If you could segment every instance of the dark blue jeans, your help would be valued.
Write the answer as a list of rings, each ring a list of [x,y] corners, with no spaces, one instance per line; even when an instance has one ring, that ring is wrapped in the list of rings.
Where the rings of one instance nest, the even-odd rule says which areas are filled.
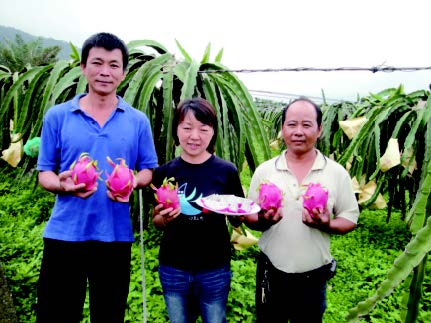
[[[326,307],[326,293],[327,269],[325,268],[311,272],[313,274],[289,274],[276,269],[262,252],[258,261],[256,276],[256,314],[258,323],[321,323]]]
[[[204,323],[222,323],[226,322],[226,306],[232,274],[229,265],[212,270],[194,272],[186,271],[167,266],[159,265],[159,275],[163,291],[169,317],[171,323],[188,323],[195,322],[200,313]]]

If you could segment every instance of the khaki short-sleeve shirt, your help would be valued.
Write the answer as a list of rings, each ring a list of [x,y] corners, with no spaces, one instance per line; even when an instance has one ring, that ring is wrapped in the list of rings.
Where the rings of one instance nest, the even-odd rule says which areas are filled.
[[[269,181],[277,185],[283,191],[283,204],[282,209],[283,219],[262,233],[258,243],[261,250],[267,255],[274,266],[280,270],[289,273],[300,273],[315,269],[330,262],[332,258],[330,251],[330,234],[305,225],[302,221],[303,197],[309,183],[319,183],[329,191],[327,207],[333,218],[342,217],[356,224],[360,213],[357,200],[354,194],[350,176],[343,166],[325,156],[320,151],[308,175],[304,178],[303,183],[299,185],[296,178],[290,171],[287,165],[284,151],[280,155],[259,165],[252,177],[248,197],[258,203],[258,188],[261,183]]]

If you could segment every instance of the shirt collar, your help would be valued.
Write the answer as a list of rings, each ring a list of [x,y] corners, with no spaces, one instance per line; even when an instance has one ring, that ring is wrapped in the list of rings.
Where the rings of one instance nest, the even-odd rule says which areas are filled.
[[[317,154],[316,158],[311,168],[311,170],[317,170],[322,169],[325,167],[327,160],[326,162],[326,157],[317,149],[316,148]],[[285,150],[276,158],[275,163],[276,169],[281,170],[288,170],[287,162],[285,156],[285,154],[287,150]]]
[[[79,101],[83,96],[87,95],[86,93],[82,93],[77,95],[72,99],[70,111],[74,112],[81,109],[79,105]],[[125,111],[127,107],[127,103],[118,95],[116,95],[118,102],[116,108],[118,110]]]

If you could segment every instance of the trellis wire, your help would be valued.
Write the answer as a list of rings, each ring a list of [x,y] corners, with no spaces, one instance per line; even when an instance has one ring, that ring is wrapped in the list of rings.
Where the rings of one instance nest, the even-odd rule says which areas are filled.
[[[305,67],[283,68],[276,68],[254,69],[231,69],[209,70],[202,70],[198,73],[254,73],[277,72],[302,72],[306,71],[317,72],[324,72],[347,71],[368,71],[373,73],[380,72],[394,72],[399,71],[406,72],[410,72],[426,70],[431,70],[431,66],[425,67],[395,67],[380,65],[381,66],[367,67],[346,67],[324,68]]]

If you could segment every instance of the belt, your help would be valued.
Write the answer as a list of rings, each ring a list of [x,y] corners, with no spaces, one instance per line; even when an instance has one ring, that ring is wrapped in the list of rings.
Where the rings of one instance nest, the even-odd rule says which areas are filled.
[[[301,273],[287,273],[276,268],[272,264],[267,257],[267,256],[262,253],[261,254],[265,260],[266,264],[276,273],[280,276],[290,280],[328,280],[332,278],[335,274],[336,270],[336,260],[334,259],[329,263],[313,270]]]
[[[304,279],[308,280],[315,279],[328,279],[329,274],[332,264],[333,263],[329,263],[329,264],[324,265],[313,270],[301,273],[283,273],[290,279]]]

